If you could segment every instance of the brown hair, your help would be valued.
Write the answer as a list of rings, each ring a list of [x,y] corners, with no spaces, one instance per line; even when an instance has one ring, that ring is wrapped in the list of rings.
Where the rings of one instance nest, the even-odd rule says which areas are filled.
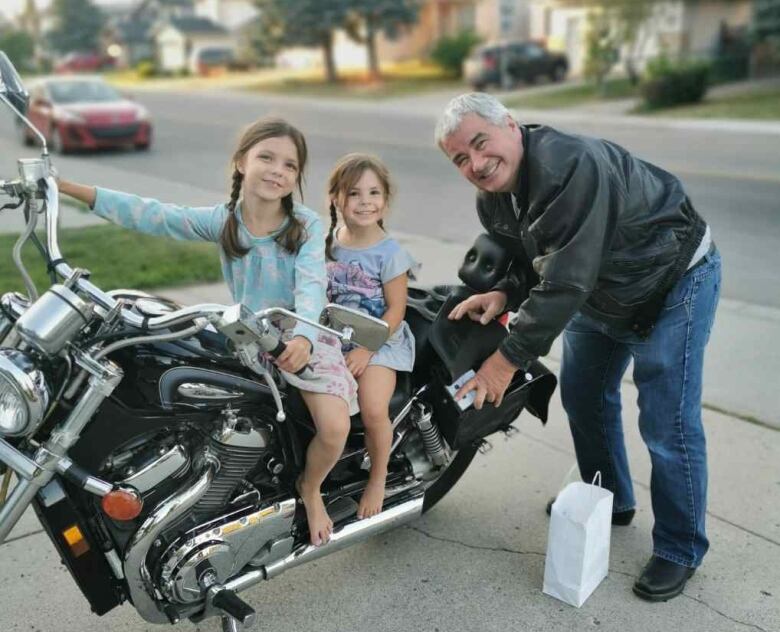
[[[329,207],[331,219],[331,225],[326,240],[326,258],[333,261],[332,246],[336,227],[338,219],[335,205],[332,199],[344,196],[356,185],[365,171],[369,170],[373,171],[379,180],[385,194],[386,206],[390,203],[393,192],[393,187],[388,168],[384,164],[378,157],[372,155],[359,153],[350,153],[341,158],[337,163],[332,172],[329,179],[328,192],[330,203]],[[379,220],[378,225],[384,230],[383,220]]]
[[[298,156],[298,168],[297,187],[303,199],[302,185],[304,169],[307,159],[307,146],[304,136],[299,130],[282,119],[269,117],[257,120],[245,130],[231,159],[231,165],[233,170],[230,198],[227,204],[228,216],[220,235],[220,243],[226,255],[231,259],[243,257],[250,250],[241,245],[238,232],[237,206],[242,188],[243,176],[238,169],[238,163],[255,144],[266,139],[280,137],[289,137],[296,147]],[[293,210],[294,206],[292,193],[281,199],[281,205],[289,221],[284,229],[275,237],[275,241],[290,253],[296,254],[307,237],[304,224],[295,216]]]

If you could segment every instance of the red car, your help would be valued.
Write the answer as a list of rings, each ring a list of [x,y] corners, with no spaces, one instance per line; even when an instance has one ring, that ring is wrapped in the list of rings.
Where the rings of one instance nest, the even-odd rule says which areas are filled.
[[[54,65],[54,73],[93,72],[109,67],[113,67],[115,61],[112,57],[99,55],[91,52],[73,52],[67,54]]]
[[[44,79],[30,87],[30,104],[26,115],[46,138],[51,152],[63,153],[78,149],[95,149],[111,147],[132,146],[141,150],[149,149],[152,137],[152,126],[149,113],[145,107],[126,98],[100,79],[75,77]],[[19,126],[19,130],[23,143],[30,145],[34,138],[24,126]]]

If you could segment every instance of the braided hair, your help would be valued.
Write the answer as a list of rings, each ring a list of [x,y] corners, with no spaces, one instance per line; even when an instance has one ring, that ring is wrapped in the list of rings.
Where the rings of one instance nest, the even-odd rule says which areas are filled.
[[[282,119],[276,118],[261,118],[246,129],[231,160],[233,171],[230,198],[227,204],[228,216],[220,235],[220,244],[227,256],[231,259],[241,258],[248,253],[249,249],[241,245],[239,236],[238,205],[243,183],[243,176],[238,169],[239,162],[253,146],[259,142],[270,138],[285,137],[290,138],[297,150],[299,167],[297,182],[299,194],[303,197],[302,185],[303,175],[308,153],[305,138],[299,130]],[[291,193],[282,198],[281,205],[288,220],[284,229],[276,235],[275,241],[289,253],[297,254],[307,237],[306,229],[302,221],[295,217],[293,197]]]
[[[393,192],[393,185],[387,168],[378,157],[372,155],[359,153],[350,153],[341,158],[333,169],[329,179],[328,195],[331,201],[329,206],[331,221],[330,229],[326,237],[326,259],[334,260],[332,249],[338,219],[336,206],[334,200],[346,198],[347,193],[355,186],[366,170],[373,171],[381,184],[387,205],[389,205]],[[384,221],[379,219],[377,223],[384,231]]]

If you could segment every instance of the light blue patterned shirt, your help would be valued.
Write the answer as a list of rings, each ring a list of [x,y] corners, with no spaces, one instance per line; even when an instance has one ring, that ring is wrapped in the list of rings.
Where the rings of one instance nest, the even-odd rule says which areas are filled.
[[[239,211],[239,242],[250,251],[243,257],[231,259],[219,248],[223,275],[234,300],[243,304],[255,312],[270,307],[281,307],[294,310],[300,315],[316,322],[325,303],[327,281],[324,250],[324,233],[320,217],[311,209],[296,203],[293,214],[305,225],[306,237],[297,255],[288,252],[273,240],[277,233],[262,237],[253,236],[246,227]],[[228,212],[225,204],[195,208],[163,203],[154,200],[98,187],[93,211],[98,215],[119,225],[152,235],[165,236],[180,240],[206,241],[217,242]],[[299,322],[294,329],[294,335],[303,335],[314,345],[317,329]]]

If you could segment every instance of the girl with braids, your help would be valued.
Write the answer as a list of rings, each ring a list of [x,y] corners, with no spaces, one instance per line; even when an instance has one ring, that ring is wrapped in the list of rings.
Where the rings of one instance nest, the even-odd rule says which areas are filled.
[[[396,385],[396,371],[411,371],[414,363],[414,337],[408,325],[404,320],[407,300],[407,279],[419,267],[409,254],[385,232],[383,221],[391,195],[391,184],[388,170],[380,160],[370,155],[350,154],[339,160],[330,177],[328,193],[330,201],[331,226],[326,241],[326,252],[328,260],[328,294],[331,301],[361,310],[388,323],[392,336],[375,354],[361,348],[344,347],[347,367],[358,381],[358,399],[365,428],[366,446],[371,462],[369,479],[359,505],[358,518],[366,518],[381,512],[383,504],[388,463],[392,440],[392,429],[389,414],[389,403]],[[344,224],[337,229],[340,214]]]
[[[255,311],[275,306],[291,309],[316,322],[325,303],[326,285],[323,226],[318,214],[292,200],[296,186],[300,194],[307,153],[305,139],[297,129],[281,119],[260,119],[245,131],[232,158],[232,188],[229,202],[206,208],[195,208],[166,204],[124,193],[60,181],[60,191],[86,203],[99,215],[120,225],[147,233],[180,239],[213,241],[219,244],[223,274],[234,299]],[[305,471],[296,484],[307,513],[311,542],[317,546],[328,541],[333,527],[320,495],[321,484],[342,453],[350,427],[349,416],[357,411],[356,382],[345,365],[337,340],[302,322],[285,332],[286,350],[275,360],[288,382],[299,388],[318,431],[308,447]],[[308,363],[315,376],[304,381],[294,374]]]

